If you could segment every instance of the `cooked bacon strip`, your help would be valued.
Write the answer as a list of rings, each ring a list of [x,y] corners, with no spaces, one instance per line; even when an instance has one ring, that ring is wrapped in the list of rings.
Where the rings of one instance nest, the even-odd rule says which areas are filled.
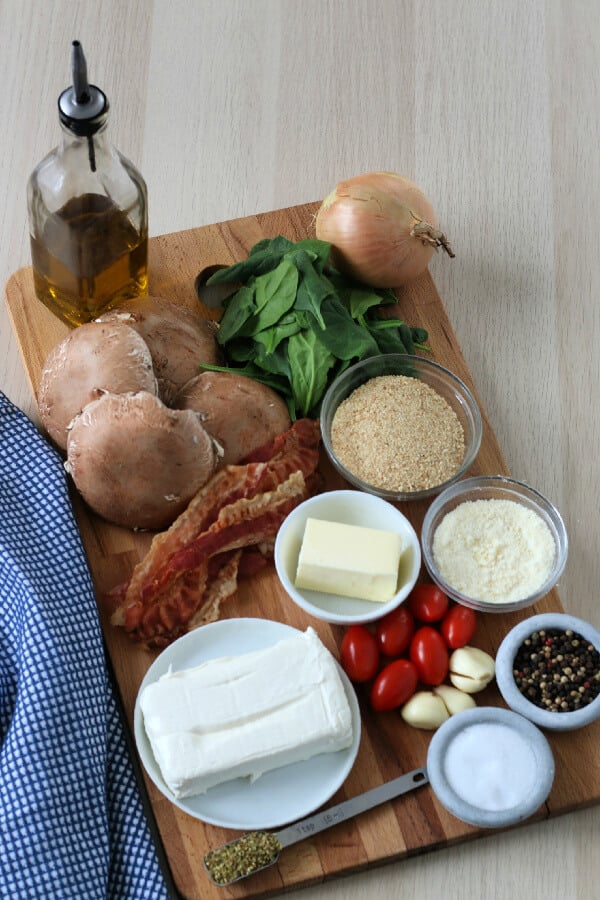
[[[194,540],[173,554],[158,576],[149,584],[142,587],[141,598],[144,603],[150,602],[163,591],[170,582],[183,572],[195,569],[216,553],[259,543],[276,533],[284,518],[299,502],[307,497],[306,482],[300,471],[291,474],[289,478],[274,490],[248,498],[242,498],[222,509],[214,523]]]
[[[135,641],[145,643],[147,647],[160,649],[193,628],[216,620],[219,615],[221,604],[235,593],[237,586],[237,576],[242,550],[219,554],[202,567],[200,578],[203,587],[200,591],[197,584],[198,572],[186,572],[163,596],[160,603],[148,607],[134,606],[138,613],[135,627],[129,630],[129,636]]]
[[[274,549],[274,541],[270,541],[262,542],[255,547],[244,548],[241,555],[238,574],[240,578],[244,578],[251,577],[264,569],[272,558]]]
[[[122,624],[126,631],[139,633],[142,640],[152,633],[176,632],[175,621],[190,622],[210,585],[211,558],[249,545],[260,543],[274,534],[285,517],[307,495],[304,478],[300,472],[295,472],[273,492],[250,499],[238,501],[227,508],[229,512],[229,526],[207,532],[207,539],[199,550],[188,555],[184,549],[177,568],[164,573],[159,585],[154,584],[152,594],[141,593],[133,597],[128,589],[122,604],[113,615],[112,624]]]
[[[211,581],[203,598],[203,602],[188,623],[186,630],[192,629],[204,624],[217,620],[222,603],[234,595],[237,589],[237,583],[240,561],[243,551],[239,550],[232,554],[219,554],[217,558],[222,564],[216,575]],[[226,557],[223,561],[220,556]]]
[[[319,458],[320,430],[318,421],[303,419],[297,421],[288,431],[277,437],[266,446],[255,451],[244,464],[225,467],[217,472],[192,500],[185,511],[180,515],[167,531],[157,535],[153,540],[148,554],[135,569],[127,591],[128,600],[143,595],[150,597],[153,583],[161,581],[161,570],[168,568],[171,557],[204,533],[218,517],[221,511],[238,500],[253,497],[258,494],[273,490],[295,471],[301,471],[305,478],[313,476],[317,467]],[[258,457],[268,457],[259,462],[254,460]]]
[[[240,464],[247,464],[253,462],[273,462],[279,457],[293,452],[298,449],[318,451],[320,440],[320,426],[318,420],[304,418],[296,421],[289,430],[278,435],[271,441],[261,447],[255,449],[242,460]]]
[[[179,581],[176,591],[170,590],[165,591],[160,603],[145,606],[141,603],[124,603],[116,610],[111,620],[115,624],[122,625],[132,636],[139,635],[143,640],[143,635],[153,633],[174,632],[177,622],[189,619],[196,611],[199,597],[203,596],[207,589],[209,577],[209,565],[206,561],[204,565],[191,572],[187,572]]]
[[[148,646],[161,647],[196,625],[217,619],[221,602],[236,592],[239,570],[256,568],[256,561],[271,553],[276,533],[285,516],[300,502],[316,490],[319,440],[319,424],[311,420],[300,420],[287,432],[256,452],[243,464],[223,468],[200,491],[168,531],[155,537],[147,555],[136,567],[128,584],[118,586],[112,591],[113,624],[123,626],[133,639],[145,642]],[[251,555],[246,548],[255,548]]]

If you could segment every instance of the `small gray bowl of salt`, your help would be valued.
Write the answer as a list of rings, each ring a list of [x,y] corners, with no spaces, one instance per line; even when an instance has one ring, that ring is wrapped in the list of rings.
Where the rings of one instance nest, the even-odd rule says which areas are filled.
[[[466,710],[451,717],[434,734],[428,750],[427,771],[433,791],[446,809],[462,821],[482,828],[497,828],[512,825],[529,817],[546,801],[554,780],[555,765],[551,749],[545,735],[526,718],[510,710],[492,707],[479,707]]]

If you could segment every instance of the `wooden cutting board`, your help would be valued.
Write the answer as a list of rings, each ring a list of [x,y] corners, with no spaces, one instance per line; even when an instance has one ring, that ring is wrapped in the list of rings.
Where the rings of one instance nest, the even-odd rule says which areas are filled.
[[[465,824],[447,813],[428,786],[283,851],[277,866],[226,889],[214,887],[201,867],[204,853],[237,833],[203,824],[173,806],[146,777],[146,787],[173,879],[185,898],[236,898],[265,896],[462,841],[491,833]],[[252,245],[262,238],[282,234],[295,241],[311,235],[317,204],[309,204],[158,237],[150,241],[149,272],[150,292],[191,308],[208,319],[218,314],[198,303],[194,286],[197,275],[208,267],[229,264],[245,257]],[[139,684],[156,655],[132,644],[123,633],[108,623],[103,599],[105,592],[126,577],[149,546],[151,535],[132,533],[99,520],[74,496],[74,507],[93,576],[106,643],[130,725]],[[358,757],[348,779],[329,803],[338,802],[424,764],[431,734],[405,726],[397,713],[373,714],[366,705],[364,692],[358,691],[364,725]],[[556,763],[556,778],[550,797],[534,818],[555,816],[600,801],[600,724],[576,732],[549,736]],[[14,274],[6,287],[8,308],[33,393],[37,389],[42,365],[49,351],[69,330],[35,298],[31,269],[25,268]],[[398,315],[412,325],[427,328],[433,359],[453,371],[466,382],[482,405],[451,325],[429,273],[399,292]],[[272,567],[240,585],[237,596],[225,606],[222,617],[260,617],[278,620],[302,629],[312,624],[330,651],[337,653],[343,629],[310,619],[286,597]],[[473,643],[494,655],[507,630],[527,615],[563,609],[556,589],[539,603],[522,613],[481,615]],[[508,473],[491,425],[482,407],[484,427],[481,450],[470,474]],[[402,504],[402,509],[419,532],[427,503]],[[476,697],[478,704],[503,705],[495,685]],[[322,466],[328,488],[347,486],[323,459]]]

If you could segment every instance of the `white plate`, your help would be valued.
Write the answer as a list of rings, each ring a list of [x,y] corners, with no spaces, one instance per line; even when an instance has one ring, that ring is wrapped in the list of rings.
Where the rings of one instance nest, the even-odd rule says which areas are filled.
[[[218,621],[199,628],[180,638],[164,650],[150,667],[140,687],[134,710],[134,734],[139,755],[148,775],[159,790],[174,804],[193,817],[217,826],[245,831],[277,828],[310,814],[328,800],[343,784],[353,765],[359,748],[361,727],[359,706],[354,690],[342,669],[338,667],[351,709],[354,738],[350,748],[333,753],[320,754],[310,759],[267,772],[252,783],[246,779],[235,779],[209,789],[206,793],[180,800],[176,799],[163,780],[145,731],[139,701],[140,692],[148,685],[156,681],[172,667],[173,672],[193,667],[207,660],[229,655],[238,655],[271,646],[298,630],[280,622],[251,618],[242,618]]]

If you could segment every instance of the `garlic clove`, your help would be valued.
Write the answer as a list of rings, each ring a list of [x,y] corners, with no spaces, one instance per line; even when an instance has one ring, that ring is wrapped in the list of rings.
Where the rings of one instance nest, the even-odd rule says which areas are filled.
[[[440,685],[433,688],[433,692],[441,698],[450,716],[467,709],[475,707],[476,703],[469,694],[457,688],[446,685]]]
[[[495,674],[495,664],[493,658],[484,651],[473,647],[468,646],[455,650],[449,659],[449,675],[451,683],[460,690],[468,694],[476,693],[484,689],[492,680]]]
[[[408,725],[426,730],[434,730],[449,718],[449,713],[444,702],[441,697],[430,691],[421,691],[414,694],[401,709],[401,717]]]
[[[484,680],[471,678],[454,673],[450,673],[450,680],[457,689],[466,694],[472,694],[480,692],[487,686],[488,682]]]

